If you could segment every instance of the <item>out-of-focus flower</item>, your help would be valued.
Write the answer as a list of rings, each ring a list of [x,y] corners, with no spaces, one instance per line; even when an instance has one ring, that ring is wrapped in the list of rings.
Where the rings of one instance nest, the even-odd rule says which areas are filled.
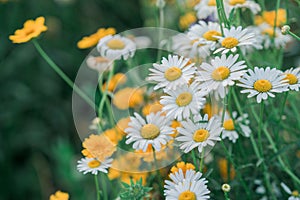
[[[22,29],[19,29],[15,31],[14,35],[10,35],[9,38],[13,43],[24,43],[29,41],[34,38],[38,37],[41,33],[47,30],[47,26],[44,25],[45,19],[44,17],[39,17],[34,20],[27,20],[24,24]]]
[[[287,20],[286,17],[287,16],[286,11],[285,9],[278,9],[277,14],[276,24],[275,22],[276,14],[276,10],[268,11],[264,11],[262,15],[264,21],[270,25],[270,26],[274,27],[275,24],[278,27],[286,23]]]
[[[175,163],[177,164],[170,169],[171,173],[175,173],[179,171],[179,169],[181,169],[183,173],[184,174],[185,174],[187,170],[195,170],[195,166],[194,165],[190,163],[186,163],[182,161],[177,163]]]
[[[118,109],[125,110],[129,108],[133,108],[142,104],[143,102],[143,93],[144,93],[143,89],[137,88],[133,88],[127,87],[125,88],[120,90],[115,93],[113,99],[113,105],[115,105]]]
[[[88,36],[83,37],[77,44],[78,48],[83,49],[89,48],[95,46],[99,41],[99,40],[108,35],[114,35],[116,32],[117,31],[113,28],[101,28],[97,30],[97,32]]]
[[[146,116],[153,112],[154,113],[156,113],[162,110],[163,106],[158,102],[153,102],[155,103],[150,103],[145,105],[142,110],[143,115]],[[164,114],[163,112],[162,114]]]
[[[89,56],[86,61],[88,67],[101,73],[103,72],[111,69],[113,65],[113,62],[108,59],[104,57],[98,56]]]
[[[108,85],[107,87],[107,83],[104,83],[102,89],[105,90],[107,89],[108,91],[113,92],[117,87],[126,83],[127,79],[126,75],[122,73],[116,73],[110,80]]]
[[[107,57],[109,59],[114,60],[118,60],[122,59],[126,60],[130,57],[133,57],[135,53],[136,49],[136,44],[131,40],[125,37],[119,36],[121,35],[117,35],[111,36],[113,35],[108,35],[100,39],[100,40],[97,45],[97,49],[101,56]]]
[[[118,121],[116,125],[117,130],[121,133],[121,134],[126,135],[125,129],[128,128],[128,125],[130,121],[130,117],[125,117],[127,118],[123,118]]]
[[[197,13],[197,17],[200,19],[205,19],[210,16],[212,16],[215,18],[213,19],[218,19],[218,15],[216,3],[216,0],[201,0],[200,3],[195,6],[195,9]]]
[[[102,162],[107,158],[111,156],[116,150],[116,146],[109,140],[109,138],[103,134],[99,135],[95,135],[93,134],[91,135],[83,141],[82,145],[85,150],[85,151],[81,152],[87,157],[97,158],[100,162]]]
[[[197,21],[197,18],[194,12],[187,12],[185,15],[181,16],[180,17],[179,22],[179,26],[182,30],[186,30],[188,28],[194,23]]]
[[[233,9],[240,8],[244,9],[243,8],[249,9],[253,14],[257,14],[261,9],[259,4],[252,0],[226,0],[224,3],[226,8],[227,7],[228,7],[228,11],[227,9],[228,15],[232,10]]]
[[[56,193],[51,195],[49,198],[49,200],[69,200],[69,194],[58,190],[57,192],[56,190]]]
[[[101,162],[94,158],[82,158],[82,159],[78,161],[77,168],[78,171],[83,173],[84,174],[90,173],[96,175],[99,173],[97,172],[108,173],[108,170],[106,170],[110,167],[113,160],[114,159],[108,158]]]
[[[230,177],[230,180],[233,180],[235,177],[235,170],[232,165],[229,166],[228,162],[225,158],[222,158],[218,160],[218,165],[221,177],[222,177],[223,181],[228,181]],[[231,167],[230,168],[230,175],[228,175],[228,167]]]

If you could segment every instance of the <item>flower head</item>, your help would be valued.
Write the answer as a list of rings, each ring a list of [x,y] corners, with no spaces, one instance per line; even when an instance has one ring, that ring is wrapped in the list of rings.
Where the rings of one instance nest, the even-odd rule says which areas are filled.
[[[129,123],[129,128],[125,129],[125,132],[129,135],[125,136],[127,137],[126,144],[129,144],[133,142],[133,148],[137,150],[142,150],[146,152],[149,145],[152,145],[156,151],[160,151],[162,146],[166,144],[171,139],[171,135],[173,132],[173,128],[170,127],[171,121],[166,118],[166,117],[161,115],[161,111],[156,113],[151,113],[146,116],[146,120],[141,117],[138,113],[134,113],[134,117],[130,117],[131,121]]]
[[[266,69],[262,68],[255,67],[254,70],[250,69],[248,71],[243,77],[237,85],[245,88],[247,89],[242,90],[241,93],[251,93],[246,97],[250,98],[254,96],[258,96],[256,98],[258,103],[259,103],[263,100],[267,100],[270,95],[270,97],[274,97],[276,96],[272,93],[281,93],[288,90],[288,84],[286,79],[285,78],[286,76],[280,71],[275,68],[271,69],[270,67],[264,68]]]
[[[56,193],[51,195],[49,199],[50,200],[69,200],[69,194],[61,191],[56,191]]]
[[[228,12],[229,13],[234,9],[241,8],[245,8],[250,9],[250,10],[253,14],[257,14],[261,9],[259,5],[255,1],[251,0],[227,0],[225,1],[226,5],[227,6],[229,7]]]
[[[299,67],[297,68],[293,68],[289,69],[284,72],[285,78],[285,80],[288,80],[289,88],[291,90],[299,91],[300,85],[300,69]]]
[[[22,29],[19,29],[15,31],[14,35],[10,35],[9,38],[13,43],[24,43],[29,41],[34,38],[38,37],[41,33],[47,30],[47,26],[44,25],[45,19],[44,17],[39,17],[35,19],[37,20],[27,20],[24,24]]]
[[[116,31],[114,28],[110,28],[104,29],[106,28],[101,28],[97,30],[97,32],[88,36],[83,37],[77,44],[78,48],[83,49],[89,48],[95,46],[99,41],[99,40],[108,35],[113,35],[117,32]]]
[[[289,196],[288,200],[300,200],[300,193],[296,190],[292,191],[287,185],[282,182],[281,185],[281,186],[288,195],[289,193],[290,197]]]
[[[116,92],[113,99],[113,105],[115,105],[118,109],[125,110],[129,108],[133,108],[142,104],[144,99],[143,96],[143,90],[139,88],[134,88],[126,87]]]
[[[205,122],[203,121],[197,121],[195,122],[189,119],[186,120],[188,121],[181,121],[182,127],[177,128],[177,129],[180,134],[179,136],[175,138],[180,144],[180,149],[181,149],[186,153],[191,152],[194,148],[198,148],[199,153],[201,153],[205,147],[209,146],[212,147],[214,146],[216,141],[220,141],[221,140],[220,135],[222,130],[221,123],[218,118],[214,117]],[[204,118],[207,119],[207,117]]]
[[[99,172],[108,173],[107,168],[110,167],[113,160],[114,159],[108,158],[106,159],[102,162],[94,158],[82,158],[82,159],[78,161],[77,168],[77,169],[79,172],[83,172],[83,174],[91,173],[95,175],[99,174],[97,173]]]

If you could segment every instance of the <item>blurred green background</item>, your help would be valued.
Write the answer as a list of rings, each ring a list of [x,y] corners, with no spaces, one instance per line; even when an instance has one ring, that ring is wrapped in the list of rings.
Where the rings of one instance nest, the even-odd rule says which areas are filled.
[[[93,199],[94,186],[88,190],[87,177],[76,172],[76,161],[80,156],[81,142],[76,132],[72,117],[71,100],[72,91],[38,54],[32,43],[28,43],[17,45],[10,42],[8,38],[16,29],[21,28],[27,19],[34,19],[39,16],[45,16],[47,25],[49,30],[43,34],[40,40],[40,44],[49,55],[63,70],[74,81],[76,73],[89,50],[79,50],[75,44],[84,36],[91,34],[101,27],[115,27],[118,32],[129,29],[142,26],[142,19],[139,7],[139,1],[83,0],[20,0],[5,1],[0,0],[0,89],[1,93],[0,118],[0,200],[27,199],[33,200],[48,199],[50,194],[59,189],[71,193],[71,199]]]

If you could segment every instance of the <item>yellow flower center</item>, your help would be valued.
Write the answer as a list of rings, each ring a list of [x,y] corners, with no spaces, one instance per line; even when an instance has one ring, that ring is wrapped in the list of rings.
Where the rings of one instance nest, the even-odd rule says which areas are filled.
[[[235,129],[234,124],[232,119],[228,119],[230,120],[225,120],[223,124],[223,126],[225,129],[226,130],[230,130],[231,131]]]
[[[221,66],[219,67],[213,71],[211,75],[213,79],[217,81],[221,81],[227,78],[228,78],[229,74],[230,76],[230,71],[227,67],[223,66]]]
[[[224,39],[221,44],[222,46],[228,49],[230,49],[237,46],[239,42],[236,38],[230,37],[228,37]]]
[[[120,49],[124,49],[125,45],[125,43],[120,39],[110,39],[112,40],[108,41],[106,45],[111,49],[117,50]]]
[[[263,79],[259,79],[261,80],[258,80],[255,82],[253,88],[254,86],[254,89],[260,92],[265,92],[269,91],[272,87],[272,85],[270,81]]]
[[[192,100],[193,98],[192,94],[188,92],[183,92],[185,93],[182,93],[179,95],[178,96],[176,99],[176,104],[181,107],[184,106],[188,105]]]
[[[221,36],[221,33],[217,31],[213,30],[209,30],[211,31],[207,31],[207,32],[203,34],[203,38],[206,38],[204,39],[212,41],[216,41],[219,39],[214,37],[215,36]]]
[[[93,160],[89,162],[88,165],[90,168],[96,168],[100,166],[102,164],[97,160]]]
[[[285,80],[288,80],[288,83],[291,85],[298,83],[298,78],[293,74],[289,73],[287,74],[286,75]]]
[[[145,125],[141,128],[141,136],[145,139],[154,139],[159,136],[160,132],[159,126],[158,128],[156,125],[152,124],[147,124]]]
[[[196,200],[197,198],[194,192],[192,192],[188,190],[183,192],[179,195],[178,200]]]
[[[169,68],[165,71],[164,75],[165,77],[168,81],[173,81],[179,79],[181,77],[182,73],[181,69],[177,67],[174,66]]]
[[[296,190],[294,190],[291,195],[295,197],[298,197],[299,196],[299,192]]]
[[[273,37],[274,35],[274,29],[272,28],[267,28],[263,30],[262,33],[262,34],[269,35],[271,37]],[[275,32],[275,37],[276,37],[276,33]]]
[[[200,130],[196,130],[193,135],[193,140],[196,142],[202,142],[206,140],[209,136],[210,135],[208,131],[204,129],[198,129]]]
[[[208,2],[208,6],[216,6],[216,0],[209,0]]]
[[[229,3],[229,4],[235,6],[233,5],[239,4],[243,4],[247,1],[245,0],[230,0]]]

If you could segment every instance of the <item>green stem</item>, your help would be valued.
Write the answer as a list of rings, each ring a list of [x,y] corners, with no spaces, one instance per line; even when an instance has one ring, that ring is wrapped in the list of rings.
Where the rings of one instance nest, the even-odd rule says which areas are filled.
[[[152,147],[153,153],[154,162],[156,170],[156,172],[158,180],[159,184],[158,182],[160,192],[162,195],[163,191],[163,180],[160,172],[159,167],[157,162],[156,153],[155,149]]]
[[[291,35],[293,37],[299,41],[300,41],[300,37],[290,31],[287,31],[287,34]]]
[[[196,171],[199,171],[199,168],[197,162],[198,164],[195,152],[197,150],[193,149],[192,152],[192,157],[194,165],[196,169]],[[202,150],[202,152],[203,152],[203,151]]]
[[[101,200],[100,199],[101,192],[99,188],[98,176],[96,175],[94,175],[94,178],[96,190],[97,196],[97,200]]]
[[[277,25],[276,27],[277,24],[278,12],[280,5],[280,0],[277,0],[276,3],[275,18],[273,29],[273,42],[275,42],[275,39],[274,39],[276,35],[276,32],[275,32]]]
[[[101,174],[102,176],[101,177],[101,181],[103,194],[103,198],[104,200],[108,200],[107,192],[106,183],[107,185],[105,178],[105,174]]]
[[[263,150],[262,139],[261,135],[263,123],[263,116],[264,108],[264,104],[263,100],[260,104],[260,113],[259,122],[258,133],[258,137],[259,147],[260,153],[263,157]]]
[[[228,192],[224,192],[224,194],[225,200],[230,200]]]
[[[156,59],[158,63],[161,59],[162,52],[161,48],[160,43],[162,39],[162,30],[163,32],[162,28],[164,27],[164,9],[163,7],[159,7],[159,26],[158,41],[158,47],[159,47],[157,55],[157,59]]]
[[[46,53],[35,39],[32,41],[35,47],[39,53],[50,66],[70,87],[82,98],[93,108],[95,108],[95,104],[94,103],[79,87],[63,72],[53,61]]]
[[[201,153],[200,164],[199,170],[201,173],[203,169],[204,157],[204,148]]]

